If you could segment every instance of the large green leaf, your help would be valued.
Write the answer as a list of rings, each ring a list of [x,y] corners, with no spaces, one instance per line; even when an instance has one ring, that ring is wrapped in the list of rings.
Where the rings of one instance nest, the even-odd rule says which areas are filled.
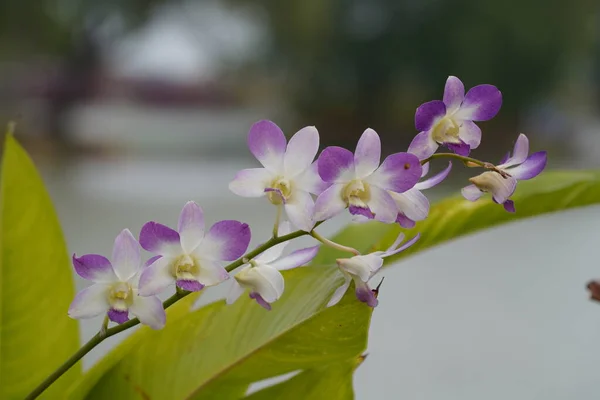
[[[330,289],[340,284],[340,275],[334,268],[307,267],[286,272],[286,294],[273,307],[273,311],[267,312],[248,298],[241,299],[235,305],[227,306],[222,301],[210,304],[170,324],[162,331],[152,332],[147,330],[142,341],[135,346],[97,382],[86,398],[91,399],[113,398],[128,399],[141,394],[153,399],[179,399],[183,398],[206,399],[237,399],[243,395],[250,383],[298,370],[306,370],[356,359],[365,349],[371,309],[355,300],[350,292],[337,307],[324,309],[331,293]]]
[[[30,158],[11,135],[7,135],[2,163],[0,216],[1,220],[0,236],[0,399],[21,399],[78,349],[79,337],[77,322],[67,317],[67,310],[74,295],[74,286],[69,260],[60,226],[49,196]],[[58,380],[46,394],[46,398],[56,398],[80,372],[80,367],[76,365],[69,373]]]
[[[339,306],[327,310],[323,306],[340,282],[340,275],[332,265],[335,258],[348,255],[328,248],[323,248],[313,263],[317,266],[290,271],[286,275],[286,293],[269,314],[250,301],[243,300],[233,306],[226,306],[219,301],[168,323],[165,330],[157,332],[146,330],[140,340],[118,349],[110,368],[99,380],[97,376],[84,385],[85,391],[95,383],[87,398],[97,399],[109,396],[123,399],[143,395],[153,399],[169,398],[236,399],[242,397],[250,383],[295,370],[302,370],[299,374],[287,381],[247,396],[251,399],[283,397],[284,390],[290,398],[309,398],[313,387],[327,388],[328,398],[351,398],[351,367],[364,348],[369,314],[365,306],[354,299],[350,291]],[[508,214],[498,205],[486,200],[471,203],[459,198],[445,200],[432,207],[430,217],[409,232],[422,232],[423,237],[411,250],[397,257],[403,257],[454,238],[499,224],[536,215],[600,202],[600,172],[549,172],[532,181],[521,182],[515,197],[517,214]],[[335,240],[363,251],[384,248],[392,242],[401,229],[396,226],[371,223],[349,226],[337,235]]]

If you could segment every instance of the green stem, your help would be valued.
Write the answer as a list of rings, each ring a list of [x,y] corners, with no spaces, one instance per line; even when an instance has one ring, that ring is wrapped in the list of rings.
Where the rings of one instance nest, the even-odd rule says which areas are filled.
[[[281,217],[282,209],[282,205],[280,204],[276,206],[276,216],[272,233],[272,237],[275,238],[279,237],[278,236],[278,231]]]
[[[74,365],[99,344],[106,339],[139,324],[139,319],[135,318],[123,323],[108,329],[103,325],[100,331],[86,343],[66,361],[60,366],[29,394],[24,400],[31,400],[36,398],[48,388],[53,383],[65,373]],[[225,269],[229,272],[244,264],[244,259],[251,259],[273,246],[305,235],[310,233],[303,231],[296,231],[289,234],[278,237],[274,237],[225,267]],[[179,300],[190,294],[191,292],[177,290],[175,294],[163,302],[164,309],[168,308]],[[319,221],[315,227],[321,224]]]
[[[311,236],[325,245],[335,249],[351,253],[357,256],[361,254],[359,251],[351,247],[345,246],[332,241],[324,237],[319,234],[313,229],[310,233]]]
[[[494,164],[469,157],[463,156],[453,153],[436,153],[425,159],[420,161],[421,165],[424,165],[434,159],[439,158],[451,158],[458,159],[462,161],[466,164],[471,163],[475,164],[483,168],[495,171],[505,178],[509,177],[511,176],[507,172],[496,167]]]

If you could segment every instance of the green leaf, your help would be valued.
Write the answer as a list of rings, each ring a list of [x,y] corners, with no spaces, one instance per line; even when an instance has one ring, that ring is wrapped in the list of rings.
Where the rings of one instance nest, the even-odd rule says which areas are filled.
[[[77,322],[67,317],[67,311],[74,294],[74,283],[64,240],[51,200],[34,165],[26,153],[10,134],[6,137],[2,167],[0,194],[1,198],[0,213],[0,359],[0,399],[22,399],[79,348],[79,334]],[[47,398],[57,398],[71,380],[81,374],[80,367],[76,366],[71,371],[56,382],[45,394]]]
[[[352,398],[351,385],[352,366],[365,348],[370,310],[354,298],[354,293],[350,289],[339,306],[327,309],[324,305],[342,279],[333,264],[334,258],[349,255],[324,247],[313,262],[314,266],[286,272],[286,292],[269,314],[247,299],[230,306],[218,302],[191,313],[173,323],[169,320],[165,330],[157,332],[146,330],[145,336],[118,355],[119,360],[97,382],[87,398],[96,399],[107,397],[122,399],[144,396],[154,399],[237,399],[245,392],[250,383],[298,370],[299,374],[287,381],[250,395],[248,399],[273,398],[311,398],[311,388],[323,388],[328,398]],[[433,206],[429,218],[408,232],[409,236],[422,231],[423,237],[410,251],[398,255],[397,259],[460,236],[510,221],[565,209],[600,203],[600,172],[548,172],[532,181],[521,182],[515,197],[517,214],[509,214],[488,199],[472,203],[460,198],[445,200]],[[371,223],[349,226],[336,236],[335,241],[354,247],[363,252],[386,248],[402,229],[394,225]]]
[[[290,379],[283,382],[266,388],[245,397],[244,400],[299,400],[323,398],[325,393],[328,399],[345,400],[349,400],[354,399],[354,395],[352,378],[354,370],[362,360],[362,356],[356,361],[347,361],[342,363],[329,365],[325,367],[316,368],[303,371]]]
[[[286,294],[273,305],[273,311],[268,312],[246,297],[229,306],[220,301],[204,307],[166,326],[162,331],[146,331],[144,340],[138,343],[98,381],[86,398],[91,399],[115,398],[126,399],[144,396],[154,399],[216,399],[239,398],[251,383],[293,371],[309,369],[356,359],[365,350],[371,309],[353,298],[353,293],[349,293],[338,306],[324,309],[333,288],[340,284],[341,277],[336,268],[306,267],[286,272]]]

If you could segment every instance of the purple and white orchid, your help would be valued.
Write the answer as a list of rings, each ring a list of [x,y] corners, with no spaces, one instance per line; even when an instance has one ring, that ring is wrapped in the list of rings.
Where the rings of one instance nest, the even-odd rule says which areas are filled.
[[[146,250],[157,255],[148,261],[149,266],[143,272],[140,279],[139,290],[141,295],[153,295],[159,293],[174,283],[183,290],[192,291],[198,291],[207,286],[216,285],[229,278],[229,274],[222,266],[222,261],[233,261],[242,256],[248,247],[251,235],[250,229],[247,224],[232,220],[226,220],[215,223],[205,234],[204,217],[203,210],[194,202],[190,201],[183,208],[179,218],[177,231],[156,222],[148,222],[142,228],[140,234],[140,244]]]
[[[87,254],[80,257],[73,256],[73,264],[76,272],[83,278],[95,283],[84,289],[77,294],[70,307],[68,313],[71,318],[80,319],[90,318],[106,313],[111,321],[121,324],[127,321],[130,313],[136,316],[141,323],[149,326],[154,329],[160,329],[165,325],[166,317],[161,301],[155,296],[144,297],[138,295],[138,283],[143,270],[139,244],[128,229],[124,229],[117,237],[114,244],[112,259],[112,264],[106,257],[96,254]]]
[[[406,153],[396,153],[388,156],[380,166],[381,144],[379,136],[373,129],[366,129],[359,140],[354,154],[348,150],[337,146],[326,148],[321,154],[317,162],[320,178],[332,185],[318,196],[315,205],[315,221],[327,220],[347,208],[354,215],[360,215],[386,223],[392,223],[396,220],[397,212],[396,204],[389,191],[401,193],[413,188],[421,176],[422,170],[419,160],[414,154]]]
[[[447,168],[431,178],[418,182],[413,188],[401,193],[389,192],[396,204],[398,209],[398,213],[395,221],[401,226],[405,228],[413,228],[416,222],[426,219],[429,213],[430,205],[429,201],[425,195],[420,192],[435,186],[443,181],[447,177],[450,172],[453,164],[450,162]],[[426,163],[423,167],[422,178],[429,172],[429,163]]]
[[[244,265],[234,277],[231,288],[226,300],[227,304],[231,304],[237,300],[243,293],[246,289],[250,290],[249,296],[267,310],[271,310],[271,304],[280,298],[284,290],[284,279],[280,271],[292,269],[301,266],[305,265],[315,257],[319,249],[319,246],[312,247],[299,250],[293,252],[287,256],[281,257],[284,249],[290,242],[283,242],[268,249]],[[289,223],[283,223],[278,230],[283,236],[291,231]]]
[[[290,221],[298,228],[305,231],[310,231],[314,225],[313,219],[314,201],[311,194],[319,195],[327,186],[319,177],[316,165],[313,161],[318,151],[319,145],[319,135],[317,129],[312,126],[306,127],[294,134],[288,144],[282,130],[274,123],[266,120],[255,123],[249,131],[248,140],[249,150],[265,168],[253,168],[240,171],[229,185],[230,190],[235,194],[245,197],[259,197],[266,196],[271,203],[278,206],[283,206]]]
[[[350,284],[351,280],[354,280],[357,300],[365,303],[371,307],[376,307],[378,304],[378,300],[368,284],[369,280],[380,270],[383,265],[383,259],[396,254],[408,248],[418,241],[420,235],[418,234],[413,238],[401,246],[400,245],[404,239],[404,234],[400,233],[394,243],[385,251],[378,251],[365,255],[360,255],[347,259],[340,259],[336,260],[339,268],[343,274],[345,279],[344,283],[339,287],[335,291],[327,305],[329,307],[335,305],[342,299]]]
[[[478,200],[485,192],[490,192],[494,201],[499,204],[502,204],[507,212],[515,212],[514,202],[508,198],[514,193],[518,181],[532,179],[541,173],[545,167],[547,162],[547,153],[544,151],[537,152],[528,156],[529,152],[529,141],[525,134],[520,134],[515,144],[512,156],[509,153],[496,168],[506,173],[506,178],[496,171],[487,171],[468,180],[473,184],[462,188],[462,194],[467,200],[474,201]]]
[[[464,84],[457,77],[449,76],[446,83],[443,97],[443,101],[437,100],[426,102],[417,108],[415,116],[415,127],[420,133],[413,139],[408,151],[417,155],[420,159],[424,159],[434,154],[440,145],[444,145],[459,155],[467,156],[471,149],[477,148],[481,141],[481,130],[473,121],[488,121],[498,113],[502,103],[502,94],[495,86],[486,84],[476,86],[472,88],[465,94]]]

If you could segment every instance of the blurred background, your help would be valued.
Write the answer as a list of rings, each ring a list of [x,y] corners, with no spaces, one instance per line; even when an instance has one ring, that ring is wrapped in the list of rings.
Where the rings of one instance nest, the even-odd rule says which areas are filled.
[[[232,217],[251,223],[256,244],[269,233],[274,215],[266,202],[235,198],[226,187],[238,169],[256,166],[246,147],[246,134],[253,121],[274,119],[289,136],[305,125],[317,125],[323,146],[337,144],[352,148],[365,127],[374,128],[382,137],[386,154],[405,150],[414,135],[414,111],[422,102],[441,98],[447,75],[459,76],[468,88],[481,83],[495,84],[503,92],[504,104],[498,117],[483,124],[484,142],[474,155],[493,161],[510,149],[519,131],[532,137],[533,150],[549,149],[551,167],[600,167],[600,5],[594,0],[314,0],[292,1],[262,0],[105,0],[5,0],[0,3],[0,121],[17,121],[17,137],[28,149],[44,175],[62,221],[70,251],[80,253],[110,253],[114,236],[126,226],[135,233],[149,219],[173,225],[185,200],[198,200],[213,221]],[[590,395],[600,379],[600,374],[585,375],[582,360],[592,363],[600,354],[583,351],[589,343],[566,330],[526,360],[543,373],[530,376],[521,359],[504,358],[511,350],[486,353],[494,343],[527,355],[533,348],[522,343],[520,334],[496,335],[498,327],[490,324],[490,335],[474,338],[465,333],[481,328],[481,288],[472,278],[437,288],[427,299],[458,300],[457,309],[441,311],[436,302],[409,312],[397,304],[418,303],[420,286],[412,284],[387,301],[376,313],[370,350],[374,355],[358,370],[358,398],[462,399],[523,398],[563,399],[576,394]],[[538,324],[521,301],[504,314],[505,328],[514,333],[514,312],[532,326],[528,335],[542,335],[551,319],[567,330],[575,311],[561,307],[559,315],[536,313]],[[512,257],[544,256],[550,244],[564,239],[552,227],[578,218],[527,222],[531,240],[539,240],[537,255],[525,246]],[[449,249],[426,253],[432,263],[443,261],[468,276],[491,273],[475,258],[470,265]],[[498,268],[505,273],[506,288],[493,293],[488,305],[527,294],[541,310],[546,305],[513,277],[520,272]],[[477,307],[472,318],[421,328],[436,335],[407,330],[408,313],[426,309],[432,319],[469,315],[467,307]],[[551,284],[534,286],[541,291],[555,291],[565,279],[559,257],[555,254],[527,263],[533,280],[553,266],[559,275]],[[520,234],[496,230],[479,239],[478,255],[487,260],[500,241],[506,249]],[[565,346],[565,341],[581,347],[549,373],[545,368],[547,352]],[[594,274],[587,269],[571,289],[577,305],[585,301],[584,283]],[[459,188],[466,173],[455,167],[454,182],[433,193],[434,199],[450,187]],[[400,364],[417,377],[382,380]],[[474,360],[446,353],[441,349],[471,349]],[[97,330],[100,321],[84,323],[82,336],[87,339]],[[440,340],[440,349],[423,357],[426,340]],[[87,367],[116,342],[110,342],[86,359]],[[324,233],[332,233],[347,221],[342,218],[323,227]],[[425,267],[420,272],[424,290],[434,274]],[[479,379],[487,364],[507,367]],[[589,210],[580,217],[579,231],[589,222]],[[600,319],[600,309],[595,308],[585,320]],[[455,293],[472,293],[464,305]],[[600,334],[600,326],[594,323],[587,332]],[[205,302],[224,294],[215,289]],[[455,337],[444,332],[456,329]]]

